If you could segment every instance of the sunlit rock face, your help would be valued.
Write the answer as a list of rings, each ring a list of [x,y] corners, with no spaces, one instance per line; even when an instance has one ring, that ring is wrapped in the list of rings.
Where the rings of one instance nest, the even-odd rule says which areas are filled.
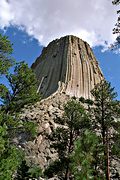
[[[43,49],[42,54],[40,55],[32,66],[32,68],[36,74],[39,84],[38,90],[42,94],[43,98],[46,98],[53,94],[53,93],[58,92],[64,93],[70,96],[81,97],[81,96],[85,98],[91,98],[91,94],[90,92],[94,87],[97,83],[98,83],[103,79],[103,75],[100,69],[97,61],[88,43],[74,36],[66,36],[59,39],[57,39],[51,42],[47,47]]]

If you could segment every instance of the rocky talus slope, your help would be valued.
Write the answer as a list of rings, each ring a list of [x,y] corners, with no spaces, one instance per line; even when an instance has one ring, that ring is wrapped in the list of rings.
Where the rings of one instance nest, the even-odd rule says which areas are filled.
[[[64,111],[63,110],[63,104],[64,104],[69,100],[69,96],[63,93],[57,93],[53,95],[52,95],[46,99],[42,100],[41,102],[37,102],[37,103],[31,106],[25,107],[25,109],[23,109],[22,118],[23,119],[27,121],[27,120],[31,120],[37,122],[38,125],[37,130],[38,134],[34,141],[30,141],[26,142],[25,139],[27,139],[24,135],[19,137],[20,145],[25,149],[26,155],[29,161],[33,162],[31,163],[39,164],[42,169],[43,169],[51,162],[55,159],[57,155],[54,150],[55,149],[50,148],[50,144],[51,144],[46,135],[50,135],[50,134],[57,126],[61,126],[53,121],[56,120],[54,119],[61,117],[62,117]]]
[[[43,98],[45,98],[57,91],[64,92],[68,95],[71,96],[79,97],[83,96],[85,98],[91,98],[91,96],[90,91],[94,88],[95,84],[99,83],[103,77],[102,73],[100,69],[97,61],[90,47],[87,42],[85,42],[78,38],[74,36],[66,36],[59,39],[52,41],[47,47],[43,49],[42,54],[40,55],[32,66],[32,68],[36,74],[37,80],[38,78],[39,84],[38,91],[40,91],[42,95]]]

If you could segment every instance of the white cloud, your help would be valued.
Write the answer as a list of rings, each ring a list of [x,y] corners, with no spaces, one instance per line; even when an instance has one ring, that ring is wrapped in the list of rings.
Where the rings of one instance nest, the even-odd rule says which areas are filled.
[[[113,42],[115,37],[112,34],[112,30],[114,26],[115,22],[117,18],[116,11],[115,7],[112,5],[111,0],[23,0],[19,1],[15,0],[0,0],[0,27],[3,28],[12,25],[18,26],[18,27],[23,29],[30,35],[37,39],[42,45],[46,45],[50,41],[56,38],[58,38],[64,35],[72,34],[80,37],[85,40],[93,46],[100,45],[105,45],[105,40],[109,44]]]

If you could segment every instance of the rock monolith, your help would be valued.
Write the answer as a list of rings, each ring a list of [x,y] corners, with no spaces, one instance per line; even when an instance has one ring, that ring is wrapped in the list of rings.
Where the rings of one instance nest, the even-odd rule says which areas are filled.
[[[57,39],[51,42],[47,47],[43,49],[42,54],[40,55],[32,66],[32,68],[36,74],[39,83],[38,88],[43,98],[46,98],[56,92],[63,92],[71,97],[73,96],[78,97],[91,98],[91,94],[90,92],[94,87],[97,83],[98,83],[103,79],[103,75],[101,71],[97,61],[88,43],[82,40],[77,37],[70,35],[71,36],[66,36],[59,39]]]
[[[66,36],[59,39],[52,41],[47,47],[43,49],[42,54],[36,60],[34,64],[33,62],[32,68],[36,75],[38,82],[38,92],[40,91],[41,95],[43,99],[35,104],[25,108],[23,113],[22,118],[26,120],[31,120],[37,123],[37,130],[38,134],[33,141],[26,141],[24,137],[20,137],[22,145],[25,150],[26,154],[26,158],[31,162],[40,165],[41,168],[44,169],[52,162],[56,159],[57,155],[56,151],[50,147],[51,142],[48,137],[60,124],[54,120],[59,119],[64,115],[64,104],[72,97],[76,97],[76,99],[83,97],[86,99],[91,99],[92,97],[90,92],[94,87],[98,83],[104,78],[97,61],[90,47],[87,42],[85,42],[77,37],[73,36]]]

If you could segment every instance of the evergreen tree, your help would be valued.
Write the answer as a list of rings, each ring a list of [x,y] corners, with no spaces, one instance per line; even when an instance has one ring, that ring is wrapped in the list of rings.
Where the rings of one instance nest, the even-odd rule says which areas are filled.
[[[57,175],[57,176],[67,180],[70,179],[94,179],[98,180],[103,179],[110,180],[110,171],[111,161],[115,158],[120,158],[120,154],[119,150],[120,146],[120,124],[119,120],[120,114],[120,106],[119,101],[116,100],[116,94],[113,87],[112,89],[109,83],[104,80],[99,84],[98,83],[91,92],[94,100],[85,100],[84,98],[80,98],[80,101],[86,105],[84,107],[80,105],[80,103],[74,100],[69,101],[65,106],[64,110],[65,112],[63,117],[57,121],[61,124],[52,135],[51,140],[53,140],[52,145],[57,151],[59,158],[49,166],[45,173],[50,177]],[[119,174],[117,174],[116,177],[119,178]]]
[[[3,109],[4,109],[6,113],[10,113],[20,111],[22,107],[26,104],[31,103],[33,103],[39,99],[39,94],[37,94],[37,82],[35,76],[35,75],[29,67],[28,69],[28,65],[26,63],[22,62],[18,63],[17,63],[14,69],[14,73],[12,75],[11,73],[6,75],[9,85],[9,90],[4,84],[0,84],[0,93],[1,101],[3,104]]]
[[[101,173],[100,174],[99,169],[97,169],[98,164],[100,161],[99,157],[98,156],[98,151],[100,154],[100,149],[101,147],[99,143],[100,139],[99,138],[96,134],[89,130],[86,130],[82,136],[75,142],[75,147],[73,152],[71,155],[71,167],[74,177],[75,180],[86,180],[95,179],[97,180],[104,179],[104,177],[103,173]],[[97,165],[96,167],[96,163],[97,161]]]
[[[110,164],[111,158],[113,158],[112,154],[113,150],[112,149],[116,147],[115,136],[117,135],[118,137],[119,133],[119,123],[118,119],[120,115],[120,110],[119,103],[116,99],[115,101],[116,95],[115,91],[114,93],[114,88],[111,88],[110,83],[109,83],[104,80],[99,83],[101,84],[96,85],[95,89],[92,92],[92,93],[94,100],[94,105],[91,110],[92,113],[93,111],[93,123],[94,121],[93,127],[101,139],[101,142],[103,146],[103,151],[104,155],[102,167],[104,167],[102,169],[104,173],[107,180],[110,180]],[[118,157],[119,152],[118,150],[117,155]]]
[[[15,180],[28,180],[32,178],[33,179],[40,177],[42,174],[42,172],[40,168],[36,165],[30,167],[30,165],[29,167],[25,160],[23,160],[17,171],[17,177],[16,175]]]
[[[45,172],[46,175],[53,177],[51,176],[56,175],[66,180],[70,179],[72,177],[71,166],[70,168],[71,158],[71,153],[73,152],[74,148],[74,142],[83,134],[87,127],[89,130],[90,126],[90,121],[89,117],[84,108],[80,103],[74,100],[70,100],[64,107],[64,116],[60,119],[57,121],[62,125],[56,129],[51,136],[51,138],[49,138],[53,141],[52,148],[53,146],[56,150],[58,154],[58,158]]]
[[[12,52],[13,52],[12,45],[6,36],[2,36],[0,33],[0,75],[6,74],[11,66],[14,64],[14,60],[11,56]]]
[[[30,131],[34,134],[36,130],[35,125],[34,123],[29,120],[28,122],[22,121],[20,120],[19,113],[21,110],[21,108],[30,103],[34,103],[35,102],[39,99],[39,95],[37,93],[37,82],[35,78],[35,76],[31,69],[23,62],[19,63],[15,65],[13,74],[10,73],[9,68],[12,66],[13,62],[12,57],[11,59],[10,55],[12,52],[12,45],[11,45],[9,40],[4,36],[0,36],[0,75],[4,75],[8,81],[9,86],[5,86],[5,85],[3,81],[0,85],[0,102],[1,100],[0,107],[0,163],[0,179],[3,180],[9,180],[13,179],[14,174],[24,158],[23,153],[19,147],[13,142],[13,138],[16,137],[16,133],[22,131],[22,132],[27,130],[30,136]]]

